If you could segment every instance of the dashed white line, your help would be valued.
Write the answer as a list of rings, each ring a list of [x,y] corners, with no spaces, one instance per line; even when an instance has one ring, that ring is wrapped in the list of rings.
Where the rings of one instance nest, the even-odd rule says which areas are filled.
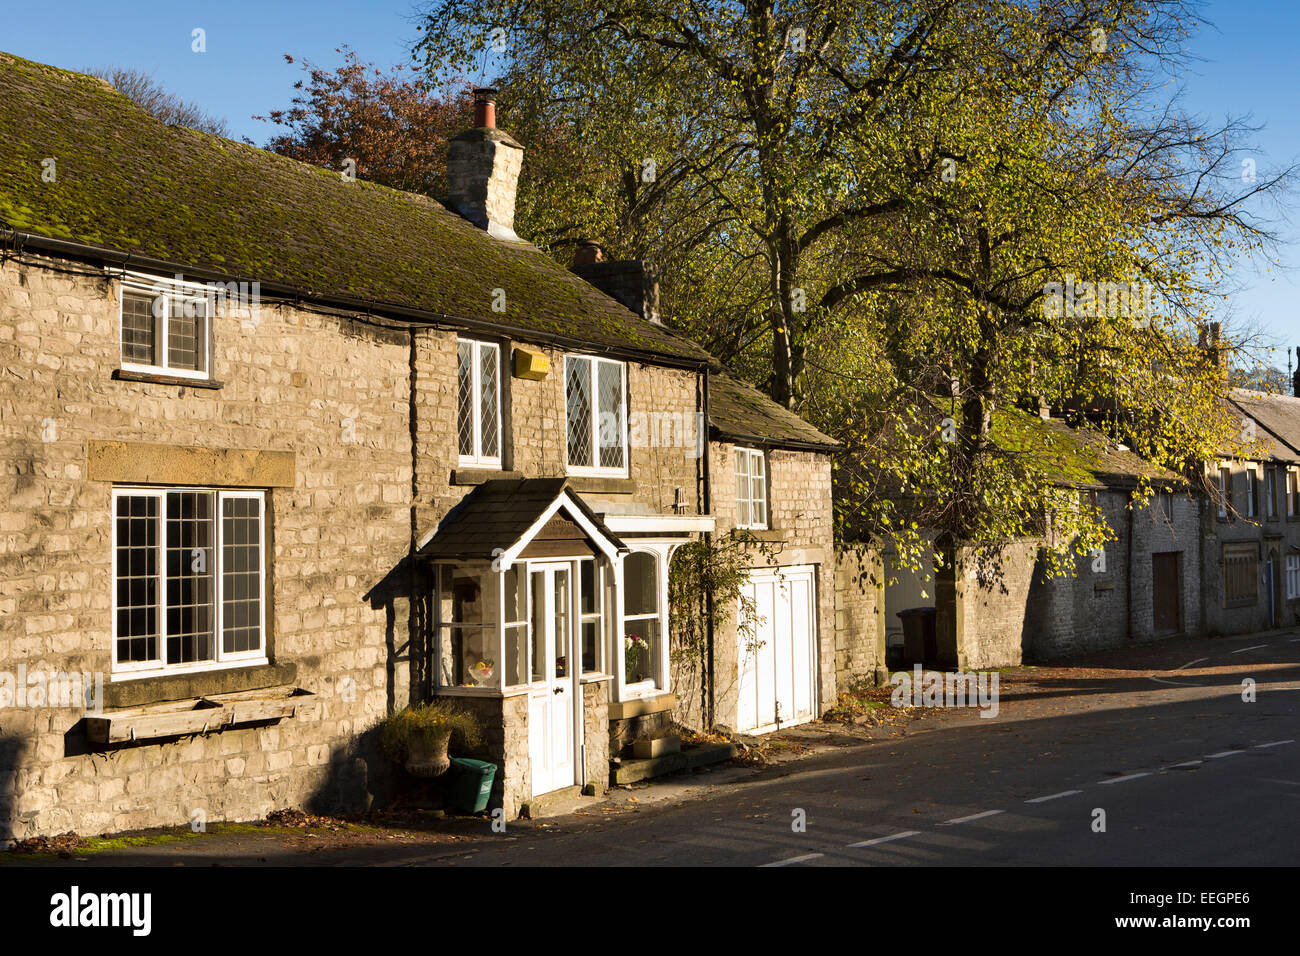
[[[1165,769],[1175,769],[1185,767],[1199,766],[1203,764],[1203,760],[1192,760],[1172,765]]]
[[[1097,785],[1111,785],[1136,779],[1150,775],[1150,772],[1140,772],[1100,781],[1097,782]]]
[[[1206,759],[1217,759],[1228,756],[1243,753],[1243,750],[1226,750],[1228,751],[1219,752],[1211,755],[1207,755]]]
[[[891,835],[872,839],[848,845],[849,848],[857,848],[877,845],[917,835],[921,832],[919,831],[904,831]]]
[[[1265,743],[1254,745],[1255,749],[1261,749],[1274,747],[1294,743],[1295,739],[1287,739],[1289,740],[1284,740]]]
[[[1230,652],[1236,654],[1242,653],[1253,650],[1263,648],[1269,646],[1266,644],[1261,644],[1239,649]]]
[[[761,867],[778,867],[803,862],[824,856],[824,853],[812,853],[788,859],[765,864]]]
[[[1082,793],[1082,790],[1073,789],[1049,795],[1025,800],[1026,804],[1037,804]]]
[[[1004,810],[996,809],[948,820],[939,825],[943,826],[960,824],[982,819],[1006,812]]]

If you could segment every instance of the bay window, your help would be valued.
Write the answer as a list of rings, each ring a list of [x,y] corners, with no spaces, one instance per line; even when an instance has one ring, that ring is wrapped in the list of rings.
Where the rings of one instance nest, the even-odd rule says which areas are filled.
[[[189,489],[119,488],[113,489],[113,669],[115,674],[143,674],[265,661],[265,595],[264,494],[260,492]]]

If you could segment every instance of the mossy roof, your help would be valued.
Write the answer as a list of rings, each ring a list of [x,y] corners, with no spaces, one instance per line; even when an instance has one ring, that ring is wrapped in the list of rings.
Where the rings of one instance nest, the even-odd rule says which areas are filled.
[[[839,447],[837,443],[796,414],[780,405],[753,387],[726,373],[714,373],[709,376],[709,399],[710,423],[713,434],[719,438],[786,447],[812,447],[832,451]]]
[[[575,343],[678,364],[707,361],[709,355],[688,340],[640,318],[527,243],[500,242],[425,197],[355,180],[238,142],[161,122],[99,79],[0,53],[0,219],[10,230],[174,264],[200,278],[220,277],[262,282],[268,292],[282,287],[318,300],[368,304],[377,313],[429,315],[545,342]],[[46,158],[55,160],[53,183],[41,180]],[[496,289],[504,290],[505,313],[492,311]]]
[[[1157,484],[1180,483],[1182,478],[1173,472],[1150,463],[1132,451],[1115,443],[1104,435],[1086,426],[1072,426],[1058,419],[1046,419],[1014,407],[1000,407],[994,411],[991,432],[992,440],[1003,449],[1035,458],[1043,469],[1056,476],[1064,484],[1089,487],[1131,484],[1144,477]]]

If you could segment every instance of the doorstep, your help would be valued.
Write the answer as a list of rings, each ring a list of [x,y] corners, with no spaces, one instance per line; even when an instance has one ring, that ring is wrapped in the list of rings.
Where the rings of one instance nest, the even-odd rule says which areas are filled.
[[[526,819],[536,820],[540,818],[558,816],[570,814],[589,806],[603,802],[604,796],[584,796],[582,792],[584,788],[578,784],[520,801],[520,816]]]
[[[736,756],[737,746],[731,743],[706,743],[693,748],[679,751],[648,759],[625,759],[611,771],[611,785],[628,784],[683,770],[687,770],[729,760]]]

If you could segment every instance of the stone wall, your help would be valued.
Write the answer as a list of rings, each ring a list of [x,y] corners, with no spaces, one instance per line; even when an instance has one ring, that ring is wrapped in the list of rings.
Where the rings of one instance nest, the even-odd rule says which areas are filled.
[[[883,615],[883,564],[879,551],[859,545],[842,547],[836,550],[834,575],[835,587],[836,686],[839,692],[848,690],[856,681],[865,680],[880,683],[888,679],[885,655],[885,623]]]
[[[1127,490],[1100,491],[1097,502],[1115,537],[1104,546],[1104,565],[1091,555],[1077,556],[1073,574],[1049,576],[1041,561],[1031,585],[1025,635],[1025,659],[1042,660],[1122,646],[1129,642],[1153,640],[1157,635],[1154,628],[1152,554],[1166,552],[1178,552],[1183,627],[1179,633],[1202,633],[1202,548],[1198,532],[1200,501],[1181,493],[1173,496],[1173,522],[1167,521],[1154,498],[1148,507],[1130,510]]]
[[[111,480],[91,480],[86,468],[91,440],[293,452],[294,485],[268,492],[268,639],[274,660],[290,665],[291,682],[317,694],[316,706],[277,725],[87,754],[78,710],[36,707],[0,709],[0,837],[18,837],[73,829],[85,834],[188,822],[199,811],[210,821],[258,818],[277,806],[360,806],[385,773],[363,733],[391,708],[405,703],[406,576],[396,573],[410,539],[411,438],[407,415],[408,335],[281,305],[215,319],[214,367],[220,390],[114,380],[119,351],[118,285],[102,274],[66,274],[10,261],[0,264],[0,440],[4,465],[0,491],[0,671],[75,670],[103,674],[109,700],[129,685],[111,680]]]

